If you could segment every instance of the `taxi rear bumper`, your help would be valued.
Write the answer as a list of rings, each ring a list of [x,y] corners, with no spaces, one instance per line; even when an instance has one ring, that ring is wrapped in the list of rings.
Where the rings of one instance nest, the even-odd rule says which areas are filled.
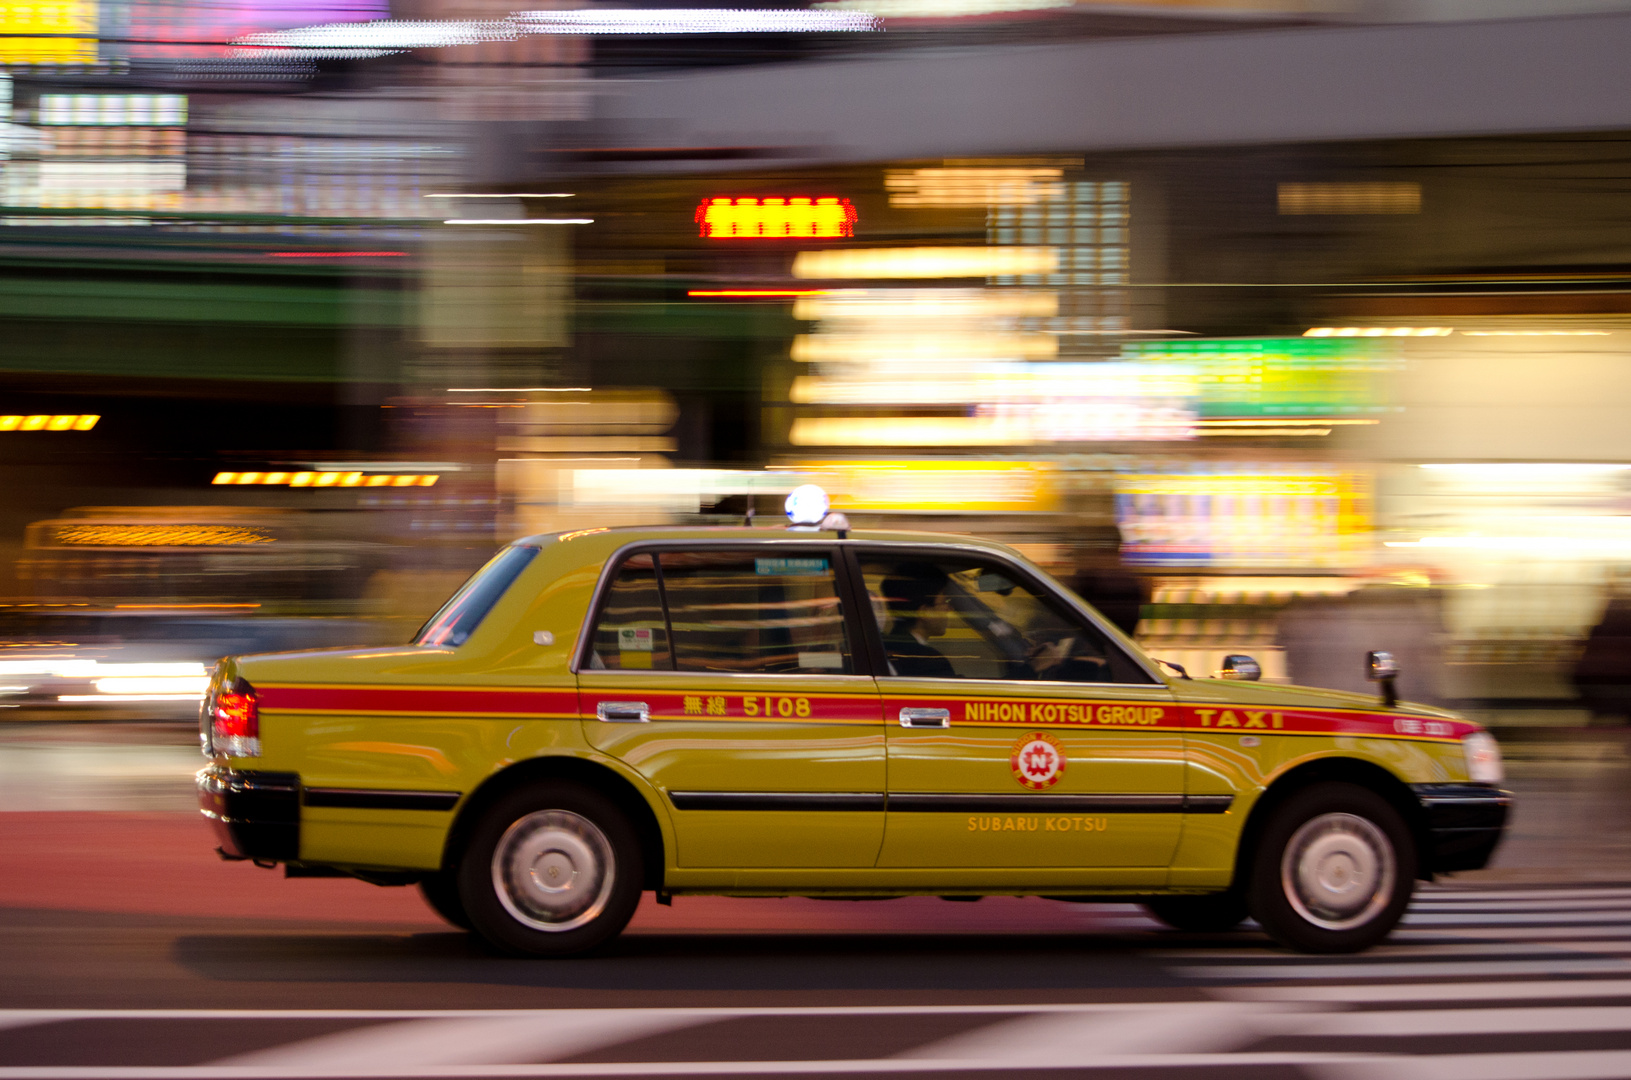
[[[1466,783],[1414,784],[1412,788],[1422,807],[1424,827],[1423,871],[1438,873],[1481,869],[1486,866],[1502,835],[1512,800],[1511,793],[1491,785]]]
[[[300,829],[300,787],[298,774],[236,770],[215,763],[198,772],[196,779],[201,812],[210,822],[226,857],[274,861],[298,860]]]

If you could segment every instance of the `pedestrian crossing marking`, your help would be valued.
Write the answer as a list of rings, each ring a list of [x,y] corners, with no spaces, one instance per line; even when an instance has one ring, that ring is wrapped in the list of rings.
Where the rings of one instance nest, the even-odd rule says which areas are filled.
[[[1631,1076],[1631,889],[1423,888],[1403,931],[1360,957],[1297,957],[1273,947],[1252,927],[1226,935],[1178,935],[1124,909],[1086,931],[1146,946],[1141,954],[1178,982],[1155,1000],[1094,1003],[624,1008],[529,1010],[0,1010],[0,1080],[283,1080],[295,1076],[332,1080],[644,1077],[899,1077],[1067,1071],[1084,1080],[1122,1070],[1168,1079],[1273,1070],[1314,1080],[1594,1080]],[[7,1039],[30,1027],[46,1035],[56,1023],[143,1019],[243,1025],[310,1020],[312,1034],[201,1064],[113,1067],[85,1064],[26,1064],[6,1058]],[[721,1022],[753,1029],[739,1045],[720,1037],[715,1060],[632,1060]],[[764,1035],[773,1021],[789,1018],[832,1024],[832,1055],[808,1061]],[[880,1056],[842,1056],[845,1036],[862,1017],[883,1017],[902,1037]],[[1423,1051],[1423,1040],[1443,1039],[1446,1045]],[[335,1031],[335,1021],[356,1021],[352,1029]]]

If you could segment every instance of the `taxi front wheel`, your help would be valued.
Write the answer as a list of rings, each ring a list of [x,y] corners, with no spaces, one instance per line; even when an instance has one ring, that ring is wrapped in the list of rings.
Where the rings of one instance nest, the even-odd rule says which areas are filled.
[[[456,875],[445,871],[429,875],[420,881],[418,886],[422,896],[430,907],[444,920],[453,926],[465,930],[473,929],[459,896]]]
[[[474,831],[457,871],[459,895],[472,928],[494,946],[511,953],[539,956],[568,956],[590,951],[617,935],[632,917],[643,886],[637,834],[613,802],[585,786],[563,782],[515,791],[488,810]]]
[[[1412,896],[1418,860],[1410,830],[1398,812],[1376,792],[1351,784],[1327,781],[1294,794],[1270,819],[1255,850],[1247,893],[1250,913],[1274,939],[1291,948],[1310,953],[1341,953],[1361,951],[1384,938],[1402,916]]]

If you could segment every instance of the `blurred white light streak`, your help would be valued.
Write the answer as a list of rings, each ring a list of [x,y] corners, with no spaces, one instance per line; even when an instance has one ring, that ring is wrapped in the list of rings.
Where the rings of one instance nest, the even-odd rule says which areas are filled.
[[[149,677],[118,677],[98,679],[94,685],[99,694],[110,695],[155,694],[201,696],[207,688],[209,680],[207,676],[181,678]]]
[[[1537,479],[1617,472],[1631,470],[1631,464],[1593,463],[1430,463],[1417,466],[1424,470],[1458,473],[1470,478],[1490,480],[1503,479]]]
[[[828,11],[789,9],[748,10],[728,9],[579,9],[518,12],[509,17],[527,33],[612,35],[619,34],[765,33],[809,32],[869,32],[881,29],[878,18],[864,11]]]
[[[423,198],[460,199],[500,199],[523,198],[560,198],[575,197],[574,193],[558,193],[439,193],[425,194]]]
[[[44,675],[61,678],[149,677],[165,678],[202,678],[208,676],[205,664],[193,662],[129,663],[100,663],[96,659],[60,658],[18,661],[0,661],[0,676]]]
[[[363,23],[339,23],[249,34],[234,40],[239,57],[265,57],[268,50],[299,50],[298,56],[371,57],[413,49],[447,47],[493,41],[510,41],[529,34],[595,35],[832,32],[869,32],[881,29],[880,19],[868,13],[847,11],[698,9],[598,9],[517,12],[501,20],[385,20]]]
[[[98,703],[180,701],[198,701],[202,696],[202,692],[195,694],[144,694],[110,695],[97,694],[93,695],[59,695],[56,700],[63,703]]]
[[[581,393],[592,392],[592,387],[535,387],[513,388],[448,388],[447,392],[454,393]]]
[[[375,55],[417,48],[441,47],[501,40],[514,40],[519,35],[516,26],[508,20],[479,21],[461,20],[385,20],[367,23],[339,23],[249,34],[232,42],[239,47],[350,50],[373,51]]]
[[[1437,337],[1448,336],[1454,332],[1453,328],[1439,327],[1316,327],[1305,331],[1303,337]]]
[[[817,9],[859,11],[890,19],[964,17],[1015,11],[1039,10],[1074,6],[1074,0],[835,0],[831,2],[816,4]]]
[[[487,219],[470,218],[472,219],[444,219],[444,225],[500,225],[504,226],[523,225],[572,225],[593,223],[594,219],[584,218],[517,218],[505,219],[501,218]]]

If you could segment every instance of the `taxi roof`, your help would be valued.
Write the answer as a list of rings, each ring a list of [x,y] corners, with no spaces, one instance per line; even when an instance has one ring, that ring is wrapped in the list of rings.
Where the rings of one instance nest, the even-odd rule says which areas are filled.
[[[1022,554],[1007,544],[968,534],[914,530],[845,530],[842,536],[836,530],[778,525],[771,526],[723,526],[668,525],[603,527],[526,536],[512,541],[512,545],[543,545],[551,543],[573,543],[594,538],[600,542],[616,539],[618,545],[649,540],[748,540],[766,542],[881,542],[981,548],[1023,558]]]

